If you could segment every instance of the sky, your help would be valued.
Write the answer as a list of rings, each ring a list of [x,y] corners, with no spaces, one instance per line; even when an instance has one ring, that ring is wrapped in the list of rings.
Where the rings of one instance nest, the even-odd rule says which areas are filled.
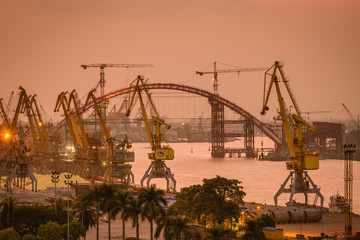
[[[20,86],[24,87],[29,95],[37,94],[39,101],[51,117],[56,117],[53,112],[57,97],[61,92],[76,89],[80,96],[84,96],[97,84],[99,77],[99,69],[82,69],[79,65],[97,63],[154,64],[155,68],[106,69],[106,92],[126,87],[138,75],[144,75],[150,82],[175,83],[201,88],[212,92],[212,75],[199,76],[195,72],[205,69],[215,61],[241,67],[271,67],[276,60],[284,63],[284,70],[289,79],[293,92],[302,111],[333,111],[326,114],[314,114],[314,118],[332,117],[341,120],[350,119],[340,103],[344,103],[355,116],[360,114],[360,82],[358,69],[360,64],[360,2],[355,0],[301,0],[184,0],[180,1],[162,0],[38,0],[24,1],[0,0],[0,79],[1,83],[0,96],[6,103],[12,91],[17,91]],[[239,75],[235,73],[219,74],[219,94],[240,106],[255,116],[259,118],[263,100],[264,72],[246,72]],[[279,108],[274,91],[269,105],[270,109]],[[271,119],[275,113],[268,113],[267,118]]]

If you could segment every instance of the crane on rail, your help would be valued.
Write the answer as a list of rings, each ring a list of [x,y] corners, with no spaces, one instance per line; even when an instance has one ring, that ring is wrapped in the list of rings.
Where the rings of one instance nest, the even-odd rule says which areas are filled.
[[[131,97],[126,116],[129,116],[134,103],[135,96],[137,95],[141,107],[143,118],[152,152],[147,155],[152,161],[149,167],[140,181],[142,186],[145,179],[147,179],[147,187],[149,187],[149,184],[152,178],[165,178],[167,182],[167,192],[170,192],[170,187],[169,180],[171,180],[173,184],[173,191],[176,192],[176,182],[174,176],[171,172],[170,168],[166,167],[165,160],[174,160],[174,150],[169,146],[163,146],[162,142],[161,125],[168,129],[172,126],[164,122],[164,120],[160,119],[158,112],[155,107],[151,99],[151,96],[146,87],[144,78],[142,76],[138,76],[130,85],[131,88],[133,88]],[[147,114],[146,109],[141,92],[142,90],[145,92],[150,104],[154,114],[152,117],[153,122],[151,125]],[[153,129],[150,128],[152,124],[155,126],[155,133],[153,133]]]
[[[123,147],[116,147],[114,143],[115,139],[111,135],[101,114],[100,109],[98,102],[98,99],[94,96],[96,89],[92,89],[88,94],[85,104],[86,105],[91,102],[94,105],[95,111],[99,118],[100,123],[104,133],[105,139],[108,145],[108,156],[107,154],[108,162],[108,167],[104,175],[104,182],[111,182],[115,178],[119,178],[128,182],[134,182],[134,175],[131,170],[132,166],[129,162],[134,162],[135,157],[133,152],[127,151],[126,148],[128,149],[132,147],[129,143],[126,135],[124,136]]]
[[[291,161],[286,162],[287,169],[290,170],[290,173],[274,197],[275,205],[277,205],[277,199],[280,194],[285,193],[290,193],[290,206],[292,206],[294,194],[301,193],[305,194],[305,205],[307,205],[307,193],[314,193],[321,199],[321,207],[323,206],[324,198],[320,192],[320,190],[312,180],[306,170],[315,170],[319,168],[319,158],[317,154],[306,149],[303,139],[303,127],[306,127],[310,131],[314,131],[315,127],[306,122],[301,116],[301,112],[293,93],[283,71],[283,65],[276,61],[274,65],[265,72],[264,86],[263,105],[261,113],[264,116],[269,109],[268,103],[272,87],[275,85],[278,100],[280,109],[280,120],[282,120],[284,130],[287,143],[291,158]],[[285,103],[280,87],[281,78],[285,86],[296,112],[289,115],[286,110]],[[290,188],[285,188],[290,178],[291,179]],[[267,82],[267,76],[270,76],[270,82]],[[279,72],[280,78],[278,75]]]
[[[237,67],[233,69],[222,69],[224,70],[217,69],[217,64],[220,62],[216,62],[216,61],[212,63],[213,67],[213,71],[196,71],[196,74],[198,74],[201,76],[203,76],[205,74],[214,74],[213,81],[214,94],[218,95],[218,79],[217,77],[219,73],[233,73],[235,72],[239,74],[240,74],[240,72],[260,71],[265,71],[269,68],[241,68]]]

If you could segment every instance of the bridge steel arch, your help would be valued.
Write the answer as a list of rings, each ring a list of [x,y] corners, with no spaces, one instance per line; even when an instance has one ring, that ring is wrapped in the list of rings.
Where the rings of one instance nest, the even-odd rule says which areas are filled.
[[[262,122],[245,110],[236,104],[224,98],[204,90],[197,88],[189,86],[171,83],[152,83],[150,84],[146,84],[145,86],[147,90],[156,89],[161,89],[174,90],[181,91],[198,95],[204,97],[213,102],[220,104],[222,104],[234,112],[239,114],[247,120],[252,121],[257,128],[259,129],[276,144],[280,145],[282,142],[281,138],[271,129],[267,125]],[[122,95],[126,94],[133,91],[133,87],[128,87],[117,90],[108,93],[103,96],[98,98],[98,100],[102,100],[109,99]],[[81,113],[86,111],[94,105],[89,104],[84,106],[80,109]],[[57,130],[65,125],[65,121],[63,119],[56,127]],[[143,90],[143,85],[139,87]]]

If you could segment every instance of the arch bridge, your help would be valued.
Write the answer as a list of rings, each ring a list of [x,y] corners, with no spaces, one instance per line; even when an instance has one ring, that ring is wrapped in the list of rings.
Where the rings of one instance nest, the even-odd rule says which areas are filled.
[[[225,156],[226,149],[224,147],[224,141],[225,137],[230,137],[232,133],[224,133],[224,127],[225,123],[232,123],[224,119],[224,106],[237,113],[245,119],[242,123],[245,124],[245,139],[246,147],[245,152],[248,157],[254,157],[254,125],[277,145],[279,145],[283,142],[276,132],[272,130],[270,126],[262,122],[252,115],[247,111],[236,104],[220,96],[201,89],[189,86],[172,83],[153,83],[144,85],[147,90],[156,89],[162,89],[180,91],[198,95],[207,98],[211,106],[211,123],[212,149],[211,156],[217,158],[221,158]],[[127,87],[107,93],[103,96],[98,98],[99,101],[109,99],[126,94],[133,91],[133,87]],[[93,106],[91,103],[82,107],[81,112],[83,113]],[[56,127],[56,129],[60,129],[66,123],[63,119]],[[232,122],[240,123],[238,119]],[[139,87],[143,89],[143,86]]]

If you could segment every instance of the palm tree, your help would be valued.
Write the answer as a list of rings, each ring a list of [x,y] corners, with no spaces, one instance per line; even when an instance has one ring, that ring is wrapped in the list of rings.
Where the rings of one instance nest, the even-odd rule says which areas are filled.
[[[91,205],[95,208],[96,216],[96,228],[97,232],[96,235],[96,239],[99,240],[99,228],[100,210],[100,204],[102,200],[102,194],[101,190],[99,186],[94,186],[93,188],[88,190],[89,191],[85,193],[84,198],[91,203]]]
[[[16,199],[11,196],[10,196],[3,201],[3,208],[1,214],[1,223],[4,229],[12,226],[13,220],[13,215],[15,210],[16,204]]]
[[[115,207],[117,203],[116,196],[118,191],[115,184],[107,184],[105,183],[101,185],[100,189],[102,196],[102,198],[100,204],[100,209],[107,214],[108,218],[108,239],[111,240],[111,219],[113,218],[112,213],[113,215],[113,210]]]
[[[130,192],[128,191],[119,191],[116,197],[116,205],[114,209],[113,208],[113,213],[112,215],[113,217],[117,215],[120,211],[121,212],[122,224],[122,232],[123,240],[125,240],[125,226],[124,211],[128,204],[131,198],[130,196]]]
[[[143,217],[147,218],[149,220],[150,224],[150,239],[153,240],[153,222],[154,220],[159,214],[160,209],[167,205],[167,203],[165,199],[164,198],[165,193],[162,189],[157,189],[155,185],[152,185],[148,188],[144,188],[140,189],[139,196],[140,201],[143,203]]]
[[[131,199],[129,202],[129,203],[123,211],[123,218],[125,221],[130,218],[132,219],[132,226],[135,227],[136,227],[136,239],[139,240],[139,221],[140,217],[143,221],[141,214],[143,210],[142,205],[142,200],[141,202],[139,198],[131,198]]]
[[[74,215],[78,222],[79,221],[81,222],[85,229],[87,230],[91,227],[95,226],[95,213],[91,203],[85,196],[86,195],[80,195],[76,200],[74,206],[73,205]],[[85,230],[85,236],[84,235],[85,240],[86,240],[86,232]]]
[[[261,240],[266,239],[262,230],[257,221],[253,219],[247,219],[246,222],[245,230],[245,234],[242,237],[242,239],[247,240]]]
[[[188,239],[192,239],[194,235],[188,224],[189,224],[189,218],[185,216],[178,215],[176,211],[171,207],[170,207],[168,211],[163,210],[161,211],[161,215],[156,219],[157,225],[157,227],[155,233],[155,238],[158,238],[162,230],[163,232],[164,239],[169,240],[176,239],[174,240]]]

